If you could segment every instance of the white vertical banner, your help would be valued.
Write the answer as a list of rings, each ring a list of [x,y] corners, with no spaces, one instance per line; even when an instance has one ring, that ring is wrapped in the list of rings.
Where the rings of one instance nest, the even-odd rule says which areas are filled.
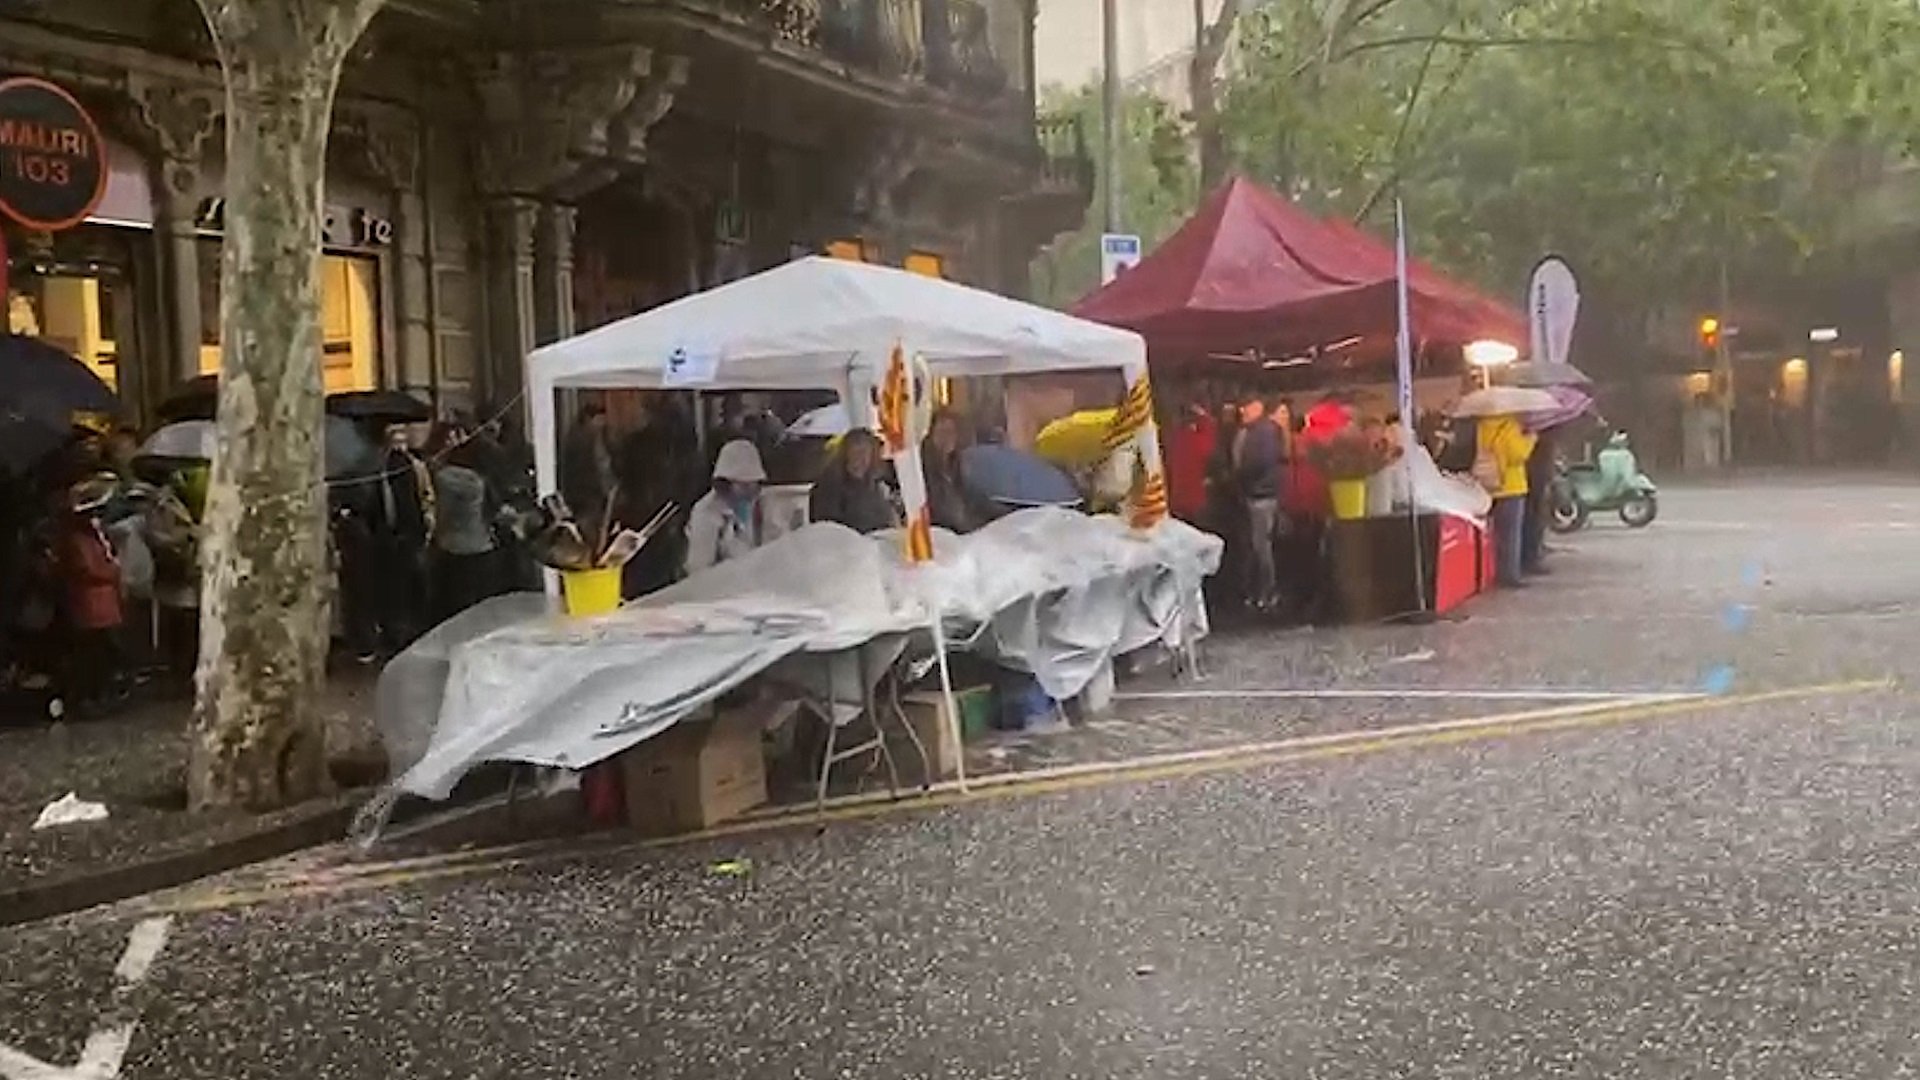
[[[1403,203],[1396,197],[1395,205],[1396,243],[1395,247],[1397,320],[1396,363],[1396,389],[1402,447],[1407,454],[1413,453],[1416,442],[1414,426],[1414,390],[1407,234]],[[1412,532],[1412,550],[1416,611],[1423,615],[1429,611],[1425,558],[1418,503],[1411,498],[1412,486],[1408,484],[1409,499],[1408,514]],[[1403,462],[1392,467],[1411,469],[1411,464]]]
[[[1396,390],[1403,445],[1412,447],[1414,439],[1414,397],[1406,225],[1403,204],[1396,198],[1395,207],[1396,241],[1396,293],[1398,325],[1396,347]]]
[[[1566,262],[1557,256],[1548,255],[1536,265],[1529,283],[1528,312],[1530,327],[1530,359],[1539,364],[1564,364],[1570,361],[1571,342],[1580,304],[1580,294],[1575,276]]]

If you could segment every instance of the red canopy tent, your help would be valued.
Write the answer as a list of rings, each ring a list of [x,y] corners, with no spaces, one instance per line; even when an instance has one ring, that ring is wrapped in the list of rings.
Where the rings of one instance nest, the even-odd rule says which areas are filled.
[[[1253,351],[1281,356],[1319,349],[1366,350],[1392,341],[1397,329],[1394,247],[1349,224],[1318,219],[1293,203],[1244,178],[1235,178],[1213,193],[1188,222],[1138,264],[1073,308],[1076,316],[1140,332],[1160,361]],[[1526,322],[1519,312],[1416,262],[1409,265],[1410,306],[1415,344],[1466,343],[1489,338],[1522,347],[1527,340]]]

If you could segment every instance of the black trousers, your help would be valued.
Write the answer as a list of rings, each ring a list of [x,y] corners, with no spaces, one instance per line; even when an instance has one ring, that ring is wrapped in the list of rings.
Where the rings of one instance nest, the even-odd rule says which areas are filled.
[[[499,551],[490,551],[476,554],[453,554],[439,551],[435,556],[435,615],[438,621],[444,621],[493,596],[500,592]]]

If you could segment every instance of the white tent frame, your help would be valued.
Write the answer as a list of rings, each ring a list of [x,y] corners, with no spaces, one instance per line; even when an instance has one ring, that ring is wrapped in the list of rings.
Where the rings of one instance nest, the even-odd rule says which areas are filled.
[[[881,384],[895,349],[918,361],[928,378],[984,377],[1071,371],[1120,370],[1129,386],[1147,374],[1146,342],[1137,334],[944,280],[883,266],[811,256],[536,349],[526,359],[526,386],[538,492],[551,493],[558,487],[556,392],[563,389],[674,389],[708,391],[835,390],[858,427],[872,425],[871,390]],[[962,747],[938,612],[932,626],[954,749]],[[669,359],[676,351],[701,357],[713,369],[696,379],[670,378]],[[549,595],[559,592],[557,574],[546,574]]]
[[[847,405],[856,424],[870,424],[869,391],[880,382],[895,347],[924,362],[933,378],[998,376],[1068,371],[1119,370],[1130,383],[1146,371],[1146,346],[1140,335],[939,279],[882,266],[811,256],[532,351],[526,362],[526,384],[538,490],[551,493],[558,486],[557,389],[834,390]],[[669,355],[676,349],[702,354],[714,361],[711,379],[679,382],[668,377]]]

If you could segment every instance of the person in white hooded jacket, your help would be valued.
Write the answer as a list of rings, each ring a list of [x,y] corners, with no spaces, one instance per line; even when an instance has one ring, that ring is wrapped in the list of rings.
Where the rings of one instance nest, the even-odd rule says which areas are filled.
[[[715,465],[711,489],[691,509],[686,527],[687,548],[686,572],[690,575],[753,550],[764,542],[765,532],[758,496],[767,475],[756,446],[743,438],[726,443],[721,449]]]

